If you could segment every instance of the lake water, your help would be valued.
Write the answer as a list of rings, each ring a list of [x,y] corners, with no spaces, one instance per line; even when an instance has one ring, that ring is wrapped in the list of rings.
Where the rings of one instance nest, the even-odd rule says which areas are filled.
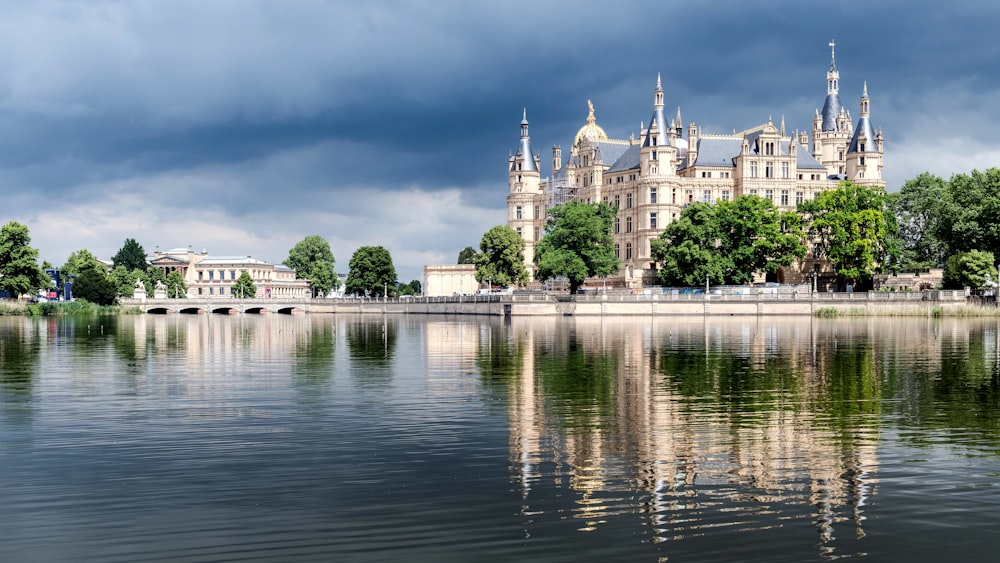
[[[243,315],[50,319],[0,318],[0,561],[792,561],[855,558],[877,561],[994,560],[1000,544],[1000,343],[998,320],[748,318],[744,319],[501,319],[464,317],[255,316]]]

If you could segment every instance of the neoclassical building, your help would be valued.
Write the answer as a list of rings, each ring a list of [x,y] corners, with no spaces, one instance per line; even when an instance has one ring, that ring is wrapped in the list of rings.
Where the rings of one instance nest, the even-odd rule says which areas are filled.
[[[831,41],[831,63],[827,75],[827,92],[822,110],[816,109],[811,132],[786,133],[783,117],[777,126],[771,120],[745,131],[721,134],[703,131],[694,123],[683,126],[680,107],[668,123],[666,116],[664,90],[659,75],[653,93],[653,110],[647,125],[629,139],[612,139],[597,122],[592,102],[585,123],[575,134],[568,156],[559,145],[552,148],[551,177],[541,178],[541,158],[532,148],[526,111],[522,116],[519,146],[508,159],[508,224],[525,240],[525,263],[533,270],[535,244],[543,237],[547,209],[571,200],[612,203],[619,210],[614,224],[615,251],[623,264],[618,276],[607,280],[609,285],[636,287],[656,284],[655,265],[650,259],[650,244],[689,203],[725,201],[749,194],[771,199],[777,207],[790,210],[824,190],[836,187],[842,180],[883,188],[883,132],[875,129],[870,118],[870,101],[866,82],[861,93],[857,123],[841,103],[834,45]],[[798,271],[780,271],[780,277],[801,282],[802,269],[813,269],[809,259],[797,265]]]
[[[183,275],[188,291],[188,298],[225,298],[240,297],[233,294],[233,288],[239,276],[244,272],[249,273],[256,288],[256,298],[295,298],[308,299],[311,294],[308,280],[297,279],[295,270],[280,264],[273,264],[248,256],[210,256],[206,251],[198,252],[188,248],[176,248],[161,252],[157,249],[150,263],[151,267],[159,268],[165,276],[173,271],[178,271]]]

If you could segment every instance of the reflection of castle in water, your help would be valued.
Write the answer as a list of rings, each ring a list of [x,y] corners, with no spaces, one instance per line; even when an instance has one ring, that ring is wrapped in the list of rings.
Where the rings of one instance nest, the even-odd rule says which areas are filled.
[[[810,320],[672,321],[668,324],[626,320],[575,319],[547,324],[533,320],[527,331],[516,322],[511,330],[524,351],[522,376],[510,382],[509,413],[511,459],[523,494],[525,514],[534,512],[532,489],[539,486],[568,487],[577,493],[572,515],[584,521],[581,530],[596,529],[607,516],[639,510],[648,514],[657,541],[700,535],[719,523],[716,512],[741,513],[734,520],[749,528],[776,527],[796,513],[809,514],[825,542],[833,539],[838,524],[846,521],[858,537],[863,536],[863,509],[869,497],[876,493],[880,387],[871,362],[877,361],[871,347],[846,347],[856,329],[846,326],[818,333]],[[586,366],[612,361],[608,410],[588,420],[579,413],[557,412],[561,399],[546,396],[545,369],[537,365],[551,348],[568,354],[573,348],[587,351]],[[827,368],[847,350],[859,360],[847,365],[869,362],[868,372],[853,373],[855,385],[843,386],[836,371]],[[556,465],[556,476],[538,469],[543,462]]]

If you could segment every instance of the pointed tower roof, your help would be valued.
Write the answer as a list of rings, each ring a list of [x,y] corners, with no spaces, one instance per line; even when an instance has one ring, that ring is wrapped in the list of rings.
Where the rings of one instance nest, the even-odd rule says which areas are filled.
[[[874,143],[877,137],[870,119],[870,101],[867,89],[867,83],[865,82],[862,95],[860,101],[860,106],[859,119],[853,135],[848,149],[848,153],[863,152],[872,152],[876,148]],[[862,139],[867,143],[864,151],[859,151],[859,144]]]
[[[650,121],[650,127],[643,142],[643,146],[651,146],[651,136],[648,132],[653,130],[654,123],[659,133],[665,135],[668,130],[668,124],[665,117],[664,108],[664,92],[662,86],[660,74],[658,72],[656,88],[654,92],[654,109]],[[668,144],[658,139],[657,145],[663,145]]]
[[[515,156],[523,157],[523,161],[521,170],[526,171],[539,172],[535,162],[531,146],[530,139],[528,132],[528,121],[526,117],[526,108],[524,108],[523,115],[521,122],[521,133],[520,144]]]
[[[831,65],[827,75],[828,90],[827,95],[822,112],[822,131],[836,131],[836,118],[840,113],[842,106],[839,96],[839,73],[836,67],[835,58],[835,42],[831,40],[829,44],[831,48]]]

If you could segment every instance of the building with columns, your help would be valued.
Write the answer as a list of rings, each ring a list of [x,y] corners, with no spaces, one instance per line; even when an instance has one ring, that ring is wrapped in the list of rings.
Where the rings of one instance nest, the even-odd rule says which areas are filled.
[[[668,123],[665,108],[665,92],[659,75],[653,93],[653,110],[647,125],[629,139],[611,139],[597,123],[593,104],[589,100],[586,122],[577,132],[567,156],[559,145],[552,148],[552,176],[542,178],[540,156],[532,148],[526,109],[522,115],[519,148],[508,159],[507,223],[525,240],[525,263],[533,273],[535,243],[544,235],[547,209],[568,201],[611,202],[618,210],[613,229],[615,251],[622,263],[619,275],[606,281],[610,285],[630,288],[656,284],[655,265],[650,258],[650,244],[690,203],[726,201],[748,194],[770,199],[777,207],[788,210],[845,180],[864,185],[884,188],[882,131],[875,129],[870,118],[871,103],[865,81],[859,103],[859,116],[856,124],[839,99],[839,73],[835,59],[835,44],[831,42],[831,60],[823,109],[815,112],[811,138],[809,132],[786,132],[783,116],[777,126],[770,117],[763,124],[740,132],[718,133],[703,131],[695,122],[684,126],[679,106]],[[802,282],[816,261],[810,258],[778,272],[775,281]]]
[[[187,289],[187,296],[191,298],[232,298],[241,296],[233,294],[233,289],[239,276],[245,271],[250,275],[256,288],[256,298],[286,298],[307,299],[312,296],[308,280],[297,279],[295,270],[280,264],[273,264],[248,256],[212,256],[205,251],[197,252],[190,248],[176,248],[163,251],[156,250],[150,262],[151,267],[159,268],[165,276],[174,271],[179,271],[183,276]]]

